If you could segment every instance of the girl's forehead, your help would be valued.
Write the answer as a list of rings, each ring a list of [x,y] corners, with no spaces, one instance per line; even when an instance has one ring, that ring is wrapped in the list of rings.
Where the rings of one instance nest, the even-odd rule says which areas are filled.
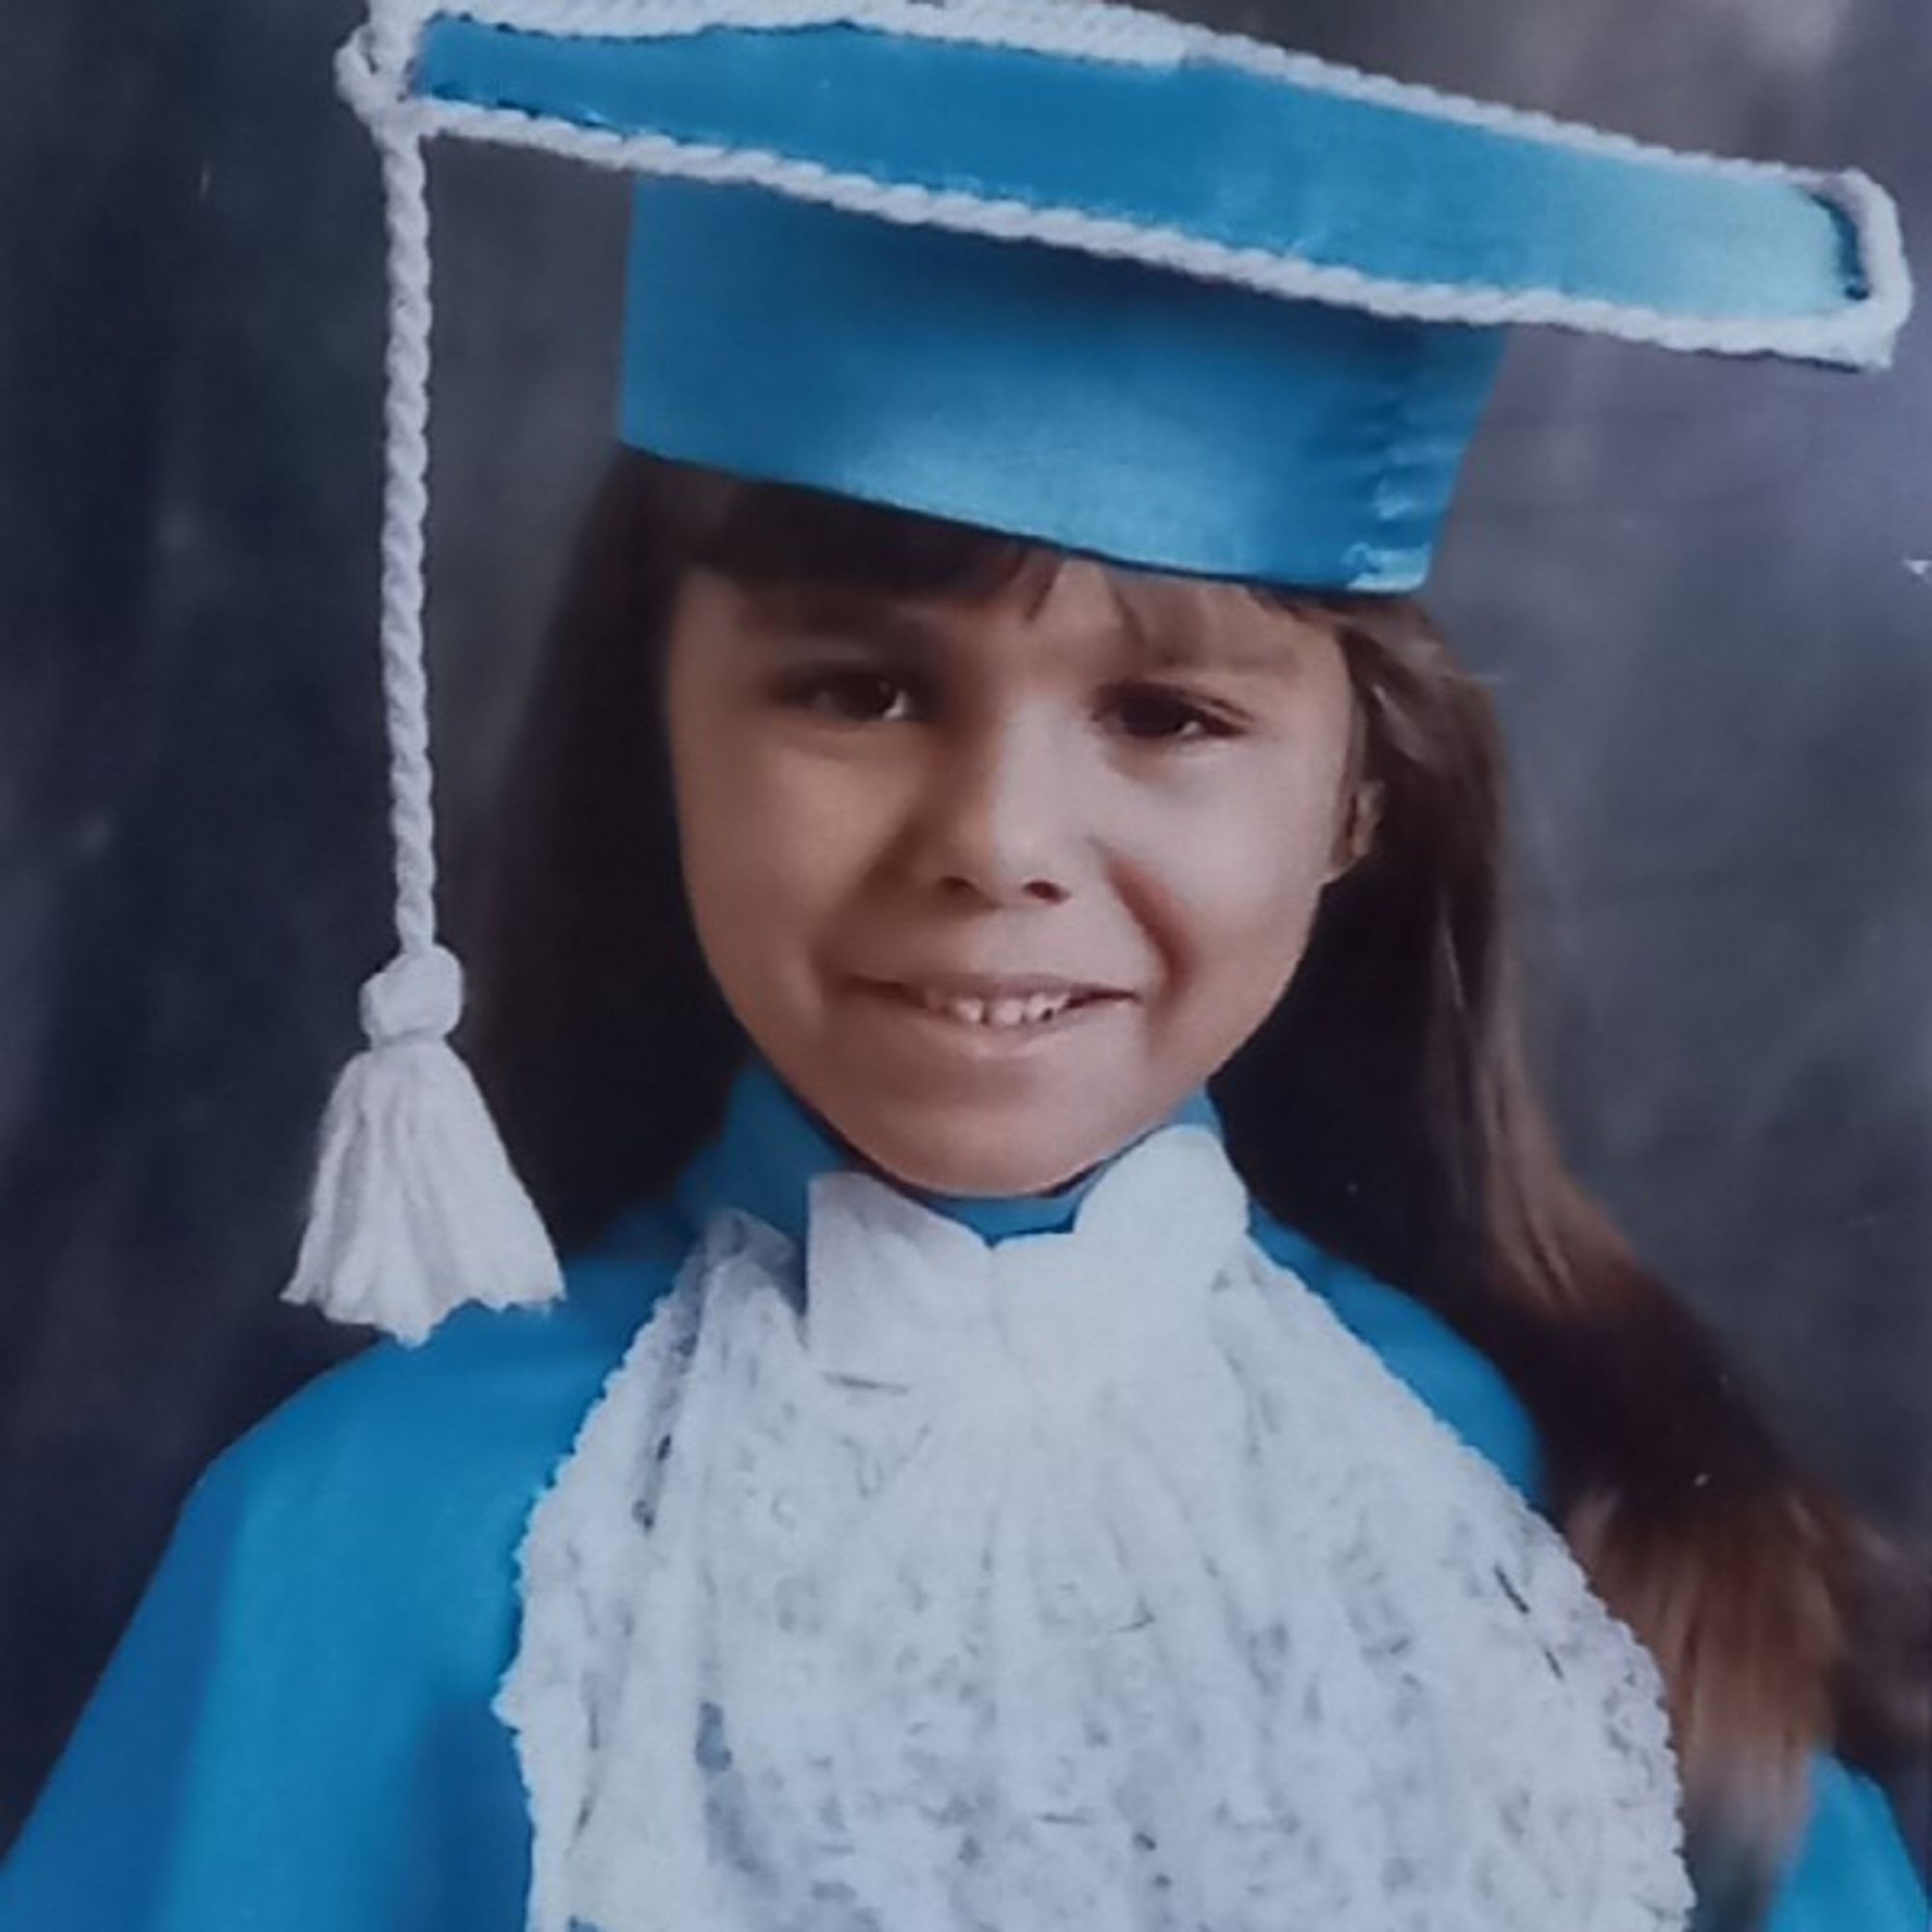
[[[751,644],[774,650],[831,643],[872,647],[911,660],[971,659],[978,656],[1075,653],[1127,661],[1136,670],[1192,669],[1273,673],[1293,671],[1312,645],[1330,637],[1329,627],[1305,612],[1264,600],[1249,585],[1132,571],[1067,554],[1031,548],[1016,569],[989,589],[905,592],[801,578],[724,585],[736,633]]]

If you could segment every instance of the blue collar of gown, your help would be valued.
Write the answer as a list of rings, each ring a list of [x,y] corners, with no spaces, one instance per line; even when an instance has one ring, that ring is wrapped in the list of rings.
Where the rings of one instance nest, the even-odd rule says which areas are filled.
[[[735,1078],[720,1131],[692,1160],[675,1184],[676,1205],[693,1229],[701,1229],[720,1208],[744,1210],[796,1241],[803,1241],[807,1224],[809,1184],[818,1175],[867,1164],[803,1105],[765,1062],[754,1057]],[[1071,1227],[1081,1203],[1119,1153],[1063,1187],[1043,1194],[1007,1198],[948,1196],[900,1186],[912,1199],[963,1223],[991,1243],[1021,1235],[1062,1232]],[[1199,1124],[1223,1139],[1220,1117],[1205,1089],[1199,1089],[1157,1125]]]

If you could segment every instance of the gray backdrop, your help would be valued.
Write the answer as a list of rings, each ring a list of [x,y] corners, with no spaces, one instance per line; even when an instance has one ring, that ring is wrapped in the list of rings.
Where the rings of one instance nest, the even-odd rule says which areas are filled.
[[[25,1805],[124,1621],[197,1468],[269,1406],[356,1345],[274,1300],[289,1263],[318,1106],[355,1037],[355,987],[384,952],[387,887],[373,636],[382,299],[377,168],[360,131],[329,93],[328,53],[354,22],[351,0],[9,0],[0,43],[0,1840]],[[1650,1257],[1730,1338],[1743,1373],[1799,1449],[1893,1527],[1931,1533],[1932,975],[1932,585],[1909,566],[1932,555],[1932,323],[1882,383],[1546,337],[1520,342],[1469,473],[1434,600],[1495,691],[1513,739],[1548,1065],[1573,1155]],[[617,185],[547,159],[448,151],[435,164],[440,256],[434,620],[444,809],[456,820],[483,793],[513,723],[529,648],[610,423],[624,203]],[[1215,17],[1346,59],[1690,146],[1864,167],[1891,185],[1932,262],[1932,8],[1896,0],[1312,0],[1218,7]]]

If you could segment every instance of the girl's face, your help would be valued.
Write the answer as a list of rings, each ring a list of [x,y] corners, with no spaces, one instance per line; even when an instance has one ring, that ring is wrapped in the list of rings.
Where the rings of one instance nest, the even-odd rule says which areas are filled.
[[[941,1193],[995,1196],[1045,1191],[1074,1179],[1159,1122],[1228,1060],[1273,1008],[1300,958],[1321,893],[1361,843],[1354,705],[1340,647],[1328,630],[1230,588],[1125,573],[1041,553],[991,598],[893,601],[814,587],[747,588],[703,570],[688,576],[674,611],[667,665],[669,746],[685,878],[699,940],[724,997],[780,1077],[857,1151],[902,1183]]]

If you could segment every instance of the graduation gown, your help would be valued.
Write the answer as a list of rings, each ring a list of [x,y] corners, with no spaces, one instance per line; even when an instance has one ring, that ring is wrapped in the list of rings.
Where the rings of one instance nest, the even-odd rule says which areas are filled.
[[[516,1556],[528,1517],[627,1348],[716,1208],[732,1205],[794,1236],[805,1226],[807,1183],[842,1157],[768,1070],[754,1064],[737,1081],[724,1126],[666,1197],[634,1212],[570,1271],[568,1302],[546,1312],[463,1310],[416,1350],[385,1343],[313,1383],[218,1459],[191,1493],[158,1572],[0,1877],[0,1932],[517,1932],[524,1923],[531,1856],[526,1803],[510,1736],[490,1706],[519,1641]],[[1419,1398],[1535,1503],[1543,1483],[1527,1412],[1493,1367],[1416,1301],[1344,1265],[1256,1209],[1252,1233],[1273,1259],[1293,1269]],[[1812,1765],[1810,1815],[1777,1896],[1769,1932],[1925,1932],[1929,1908],[1880,1789],[1822,1754]],[[1052,1197],[943,1205],[988,1239],[1066,1227],[1091,1179]],[[1211,1105],[1200,1095],[1178,1118],[1214,1125]]]

